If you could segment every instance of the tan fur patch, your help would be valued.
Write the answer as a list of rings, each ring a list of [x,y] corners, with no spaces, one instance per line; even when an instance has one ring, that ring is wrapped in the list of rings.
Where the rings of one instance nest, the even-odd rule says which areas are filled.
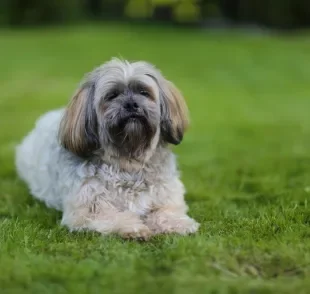
[[[187,128],[189,124],[189,120],[188,109],[183,96],[179,90],[172,82],[168,81],[167,80],[168,92],[167,99],[169,104],[170,118],[171,118],[172,126],[172,131],[174,132],[174,136],[178,136],[177,132],[181,132],[183,134]]]
[[[80,89],[73,97],[69,103],[63,118],[61,122],[60,133],[60,140],[63,146],[67,149],[76,154],[82,154],[87,147],[87,142],[85,142],[85,134],[84,136],[85,128],[85,121],[87,101],[87,89]]]

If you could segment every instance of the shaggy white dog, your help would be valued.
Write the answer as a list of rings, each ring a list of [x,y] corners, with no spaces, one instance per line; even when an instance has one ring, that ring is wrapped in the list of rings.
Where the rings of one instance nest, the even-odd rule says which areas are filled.
[[[180,143],[188,123],[187,108],[182,95],[172,83],[164,78],[154,66],[145,62],[131,62],[113,59],[88,73],[66,108],[49,112],[38,120],[35,127],[17,148],[16,163],[18,174],[28,185],[33,196],[45,202],[47,206],[63,211],[62,224],[73,230],[93,230],[104,234],[115,233],[125,238],[139,238],[146,239],[154,234],[165,233],[187,234],[196,232],[200,225],[187,215],[187,206],[184,199],[185,188],[180,180],[175,157],[167,145]]]

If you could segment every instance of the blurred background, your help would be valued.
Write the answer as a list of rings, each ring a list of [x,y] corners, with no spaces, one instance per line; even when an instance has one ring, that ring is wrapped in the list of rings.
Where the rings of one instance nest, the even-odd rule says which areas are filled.
[[[37,117],[46,111],[66,104],[84,74],[114,56],[134,60],[146,60],[154,64],[179,87],[187,99],[192,117],[191,130],[186,137],[188,143],[177,149],[186,154],[181,158],[184,162],[188,156],[188,164],[195,166],[195,162],[203,164],[201,158],[206,159],[205,148],[214,148],[214,156],[235,153],[253,159],[252,148],[277,153],[282,148],[289,153],[293,149],[301,152],[306,148],[299,142],[295,147],[293,138],[304,139],[303,133],[309,125],[310,89],[310,46],[307,28],[310,24],[310,0],[65,0],[0,0],[0,93],[0,123],[4,127],[0,135],[3,158],[13,156],[12,147],[32,126]],[[184,150],[194,148],[199,156],[193,157]],[[261,143],[269,137],[268,148]],[[4,160],[6,165],[12,167],[11,161]],[[235,143],[239,140],[244,140],[242,145]],[[188,184],[195,186],[195,180]],[[210,158],[213,153],[208,149]]]
[[[83,20],[105,20],[109,19],[120,20],[126,20],[165,21],[178,24],[213,25],[221,26],[236,25],[255,25],[288,29],[304,27],[310,25],[310,1],[306,0],[68,0],[64,1],[60,0],[1,0],[0,5],[0,24],[10,26],[55,24],[82,21]]]
[[[252,154],[274,156],[282,150],[286,155],[295,152],[307,152],[302,142],[305,138],[304,134],[310,127],[309,121],[310,93],[309,83],[310,69],[310,43],[306,28],[310,25],[310,0],[65,0],[0,0],[0,92],[0,123],[4,127],[0,135],[2,162],[15,174],[11,161],[13,156],[12,147],[32,126],[37,117],[46,111],[66,104],[84,74],[114,56],[134,60],[146,60],[154,64],[181,89],[187,99],[191,114],[191,130],[186,137],[187,142],[178,149],[183,154],[182,163],[193,169],[207,161],[226,154],[228,160],[240,155],[240,160],[258,161]],[[207,179],[196,172],[189,175],[188,186],[195,188],[200,176],[203,188]],[[196,150],[196,157],[185,150]]]

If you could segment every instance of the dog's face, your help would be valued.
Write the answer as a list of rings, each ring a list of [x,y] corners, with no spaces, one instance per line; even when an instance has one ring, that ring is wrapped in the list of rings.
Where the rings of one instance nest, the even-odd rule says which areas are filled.
[[[102,72],[102,76],[98,80],[94,97],[95,109],[98,121],[98,125],[99,137],[102,145],[106,146],[110,144],[116,150],[123,156],[137,156],[150,147],[152,140],[159,129],[160,121],[160,105],[158,89],[155,82],[152,77],[143,74],[139,72],[139,68],[130,68],[132,65],[113,67],[109,63]]]
[[[145,62],[130,62],[114,59],[97,68],[86,76],[80,87],[68,105],[60,127],[60,141],[65,148],[79,156],[90,156],[95,152],[103,152],[107,150],[123,157],[136,158],[143,157],[144,153],[162,143],[178,144],[182,141],[183,135],[188,123],[187,108],[182,95],[172,83],[164,78],[159,71],[150,64]]]

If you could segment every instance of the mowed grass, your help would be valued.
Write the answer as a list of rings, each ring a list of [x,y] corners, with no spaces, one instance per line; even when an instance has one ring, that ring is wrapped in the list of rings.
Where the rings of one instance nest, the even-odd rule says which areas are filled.
[[[310,285],[310,69],[310,36],[266,36],[227,32],[216,32],[182,29],[112,25],[104,25],[60,29],[12,31],[0,30],[0,178],[0,293],[241,293],[309,293]],[[161,236],[144,243],[125,241],[115,237],[103,237],[95,233],[70,233],[59,225],[61,214],[48,208],[31,197],[25,185],[17,178],[14,166],[14,147],[33,126],[38,116],[48,110],[65,106],[83,75],[113,56],[127,58],[131,60],[146,60],[158,66],[166,76],[177,84],[186,97],[191,115],[191,126],[181,145],[175,148],[187,193],[186,198],[190,207],[190,214],[202,224],[199,233],[189,237]]]

